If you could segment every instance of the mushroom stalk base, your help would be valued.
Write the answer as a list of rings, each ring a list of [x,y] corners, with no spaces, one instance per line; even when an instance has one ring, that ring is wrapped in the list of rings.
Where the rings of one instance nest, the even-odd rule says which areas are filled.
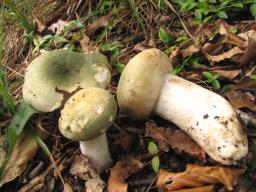
[[[82,154],[87,156],[89,159],[91,163],[98,172],[99,173],[100,173],[105,169],[109,167],[112,161],[109,150],[108,145],[107,136],[106,138],[106,133],[104,133],[94,139],[89,140],[85,141],[80,141],[80,149]]]
[[[159,97],[155,104],[153,112],[165,119],[172,122],[189,135],[197,142],[206,153],[216,161],[228,165],[233,164],[238,160],[244,157],[248,151],[248,142],[246,136],[243,131],[241,125],[233,108],[224,98],[216,94],[193,83],[174,75],[168,73],[164,76],[164,80],[162,85],[162,89],[160,92]]]

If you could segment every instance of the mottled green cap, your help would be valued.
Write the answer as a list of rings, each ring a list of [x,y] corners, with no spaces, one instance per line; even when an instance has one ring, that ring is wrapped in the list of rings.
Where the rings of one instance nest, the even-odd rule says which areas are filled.
[[[29,65],[25,74],[25,79],[23,87],[23,96],[24,100],[38,110],[44,112],[50,112],[60,107],[63,99],[63,95],[60,91],[72,92],[79,88],[97,87],[106,88],[110,81],[111,75],[108,66],[107,58],[103,55],[95,52],[85,53],[78,53],[67,50],[56,50],[41,54],[40,56],[33,60],[31,64]]]
[[[172,69],[171,61],[165,53],[158,49],[152,48],[141,52],[132,58],[128,63],[124,69],[121,75],[118,86],[117,95],[117,100],[121,111],[127,115],[131,118],[137,120],[141,120],[146,118],[151,112],[154,106],[159,94],[164,74]]]
[[[92,139],[98,136],[106,131],[112,124],[115,119],[117,111],[117,105],[115,100],[113,96],[106,90],[96,87],[92,87],[87,89],[83,89],[79,91],[71,97],[69,98],[61,112],[61,116],[59,120],[59,128],[61,133],[66,137],[72,140],[80,141]]]

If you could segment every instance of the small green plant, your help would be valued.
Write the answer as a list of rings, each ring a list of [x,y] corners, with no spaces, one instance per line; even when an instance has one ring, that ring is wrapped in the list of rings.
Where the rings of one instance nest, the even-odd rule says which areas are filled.
[[[160,159],[158,155],[158,151],[159,151],[157,146],[154,142],[150,141],[152,142],[149,142],[148,147],[148,151],[153,157],[151,161],[151,165],[153,169],[156,173],[159,171],[160,163]]]
[[[217,18],[226,19],[228,18],[228,11],[232,9],[233,10],[242,10],[246,4],[251,4],[250,7],[251,14],[255,17],[256,13],[256,5],[254,0],[218,0],[220,1],[214,0],[198,0],[200,1],[194,0],[173,0],[173,2],[179,6],[181,14],[189,11],[194,13],[196,23],[206,23],[212,20]]]
[[[100,50],[103,52],[107,52],[107,51],[111,52],[111,57],[112,55],[111,59],[112,61],[111,60],[111,65],[120,73],[122,73],[123,69],[124,69],[125,65],[119,62],[117,58],[118,55],[119,57],[121,50],[122,45],[119,41],[115,41],[113,42],[104,44],[100,46]]]
[[[203,74],[203,76],[207,78],[206,82],[210,84],[214,87],[218,89],[220,88],[220,84],[218,80],[216,79],[219,78],[221,75],[219,73],[213,74],[209,72],[205,71],[201,74]]]
[[[254,80],[256,80],[256,75],[250,75],[250,78]]]
[[[158,34],[159,39],[164,43],[166,44],[172,41],[173,39],[173,38],[164,28],[160,27]]]
[[[232,89],[234,85],[230,84],[227,84],[223,86],[222,89],[223,92],[227,92],[231,90]]]

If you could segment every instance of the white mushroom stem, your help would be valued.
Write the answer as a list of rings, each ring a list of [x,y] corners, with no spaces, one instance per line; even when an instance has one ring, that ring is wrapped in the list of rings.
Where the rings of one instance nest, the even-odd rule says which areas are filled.
[[[247,143],[247,139],[244,133],[243,133],[241,125],[233,108],[224,98],[216,94],[193,83],[171,74],[167,73],[164,78],[159,96],[154,108],[153,112],[167,120],[174,123],[189,135],[215,160],[224,164],[229,165],[242,158],[247,154],[248,150]]]
[[[107,136],[106,138],[106,133],[104,133],[99,136],[93,139],[85,141],[80,141],[80,147],[81,153],[85,155],[89,158],[91,163],[98,172],[99,173],[100,173],[105,169],[109,167],[112,161],[109,150],[108,145]]]

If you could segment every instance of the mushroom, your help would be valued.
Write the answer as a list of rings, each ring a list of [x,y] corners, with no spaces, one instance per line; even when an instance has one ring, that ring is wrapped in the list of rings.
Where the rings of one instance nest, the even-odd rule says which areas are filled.
[[[24,101],[28,103],[38,110],[44,112],[50,112],[61,107],[62,103],[64,97],[62,93],[63,91],[71,93],[80,88],[97,87],[106,88],[109,84],[111,75],[109,71],[107,58],[102,54],[93,52],[87,53],[78,53],[67,50],[56,50],[49,52],[43,53],[35,59],[32,62],[28,67],[25,76],[23,88],[23,95]]]
[[[169,73],[172,69],[170,60],[163,52],[157,49],[148,49],[138,54],[129,61],[123,71],[118,85],[117,96],[117,100],[121,111],[126,114],[131,118],[136,120],[140,120],[144,119],[152,112],[175,124],[193,138],[212,159],[226,165],[234,164],[248,153],[248,143],[247,138],[237,117],[237,115],[232,106],[222,97],[193,83],[176,76]]]
[[[80,93],[84,92],[83,88],[87,89],[91,87],[95,87],[106,88],[110,81],[111,75],[108,66],[107,58],[102,54],[93,52],[87,53],[78,53],[67,50],[57,50],[44,53],[32,61],[32,62],[28,67],[25,76],[23,88],[23,97],[24,101],[32,106],[36,109],[42,112],[51,112],[63,106],[64,100],[64,93],[66,92],[71,95],[79,89],[83,89]],[[100,119],[98,117],[102,118],[102,122],[98,122],[98,126],[102,125],[102,127],[98,127],[98,133],[97,130],[86,132],[86,135],[81,136],[81,139],[91,138],[100,133],[104,133],[105,131],[110,125],[114,119],[116,109],[113,103],[113,98],[109,96],[103,91],[99,91],[95,93],[91,91],[89,93],[103,99],[97,103],[99,107],[97,111],[102,114],[99,116],[95,116],[95,119],[92,118],[89,123]],[[106,137],[106,134],[102,134],[95,139],[89,141],[85,141],[85,144],[81,144],[81,149],[82,153],[91,157],[90,153],[93,153],[93,157],[92,162],[96,162],[95,164],[101,170],[111,159],[109,154]],[[101,159],[95,161],[95,151],[91,151],[95,143],[96,152],[98,149],[99,157],[103,155],[106,159]],[[68,100],[67,106],[71,106],[72,100],[81,94],[78,94]],[[101,107],[107,107],[108,104],[112,109],[107,110],[101,111]],[[79,139],[78,130],[77,133],[74,139],[75,140]],[[109,116],[106,122],[104,114]],[[109,101],[106,104],[100,103],[104,101]],[[75,105],[78,107],[86,104],[82,104]],[[79,119],[73,123],[80,123]],[[79,114],[73,114],[80,118]],[[66,124],[60,123],[61,127]],[[62,113],[67,114],[64,109]],[[65,134],[68,131],[61,131]],[[98,95],[102,92],[103,96]],[[79,109],[71,109],[74,111]],[[64,123],[68,121],[67,119]]]
[[[92,88],[83,89],[79,91],[68,99],[64,106],[63,110],[61,112],[61,116],[59,120],[59,128],[61,133],[66,137],[72,140],[80,141],[80,147],[82,154],[86,155],[90,160],[92,164],[96,169],[99,173],[110,165],[111,161],[111,157],[109,151],[108,144],[106,136],[106,130],[110,127],[114,120],[116,116],[117,110],[117,105],[115,100],[113,96],[107,91],[103,89],[95,87],[90,87]]]

